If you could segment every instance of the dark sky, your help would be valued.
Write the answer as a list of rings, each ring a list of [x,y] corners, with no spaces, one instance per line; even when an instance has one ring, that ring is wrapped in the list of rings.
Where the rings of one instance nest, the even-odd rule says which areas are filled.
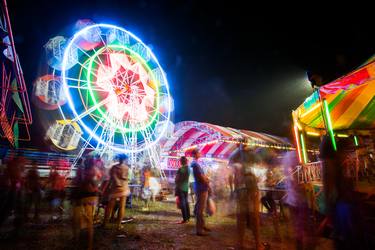
[[[115,1],[106,0],[76,1],[59,0],[31,1],[13,0],[8,3],[18,51],[27,84],[31,84],[38,75],[38,67],[43,51],[43,45],[52,37],[58,35],[70,36],[75,22],[79,19],[90,18],[96,23],[105,22],[120,25],[136,34],[147,44],[151,45],[162,66],[167,73],[175,103],[174,121],[192,120],[289,136],[290,130],[291,110],[297,107],[312,90],[306,80],[306,70],[321,74],[325,81],[333,80],[358,66],[375,52],[375,47],[373,15],[365,4],[356,3],[349,6],[338,5],[334,6],[320,5],[314,6],[303,0],[304,6],[295,6],[275,5],[271,2],[265,2],[263,6],[249,5],[248,1],[216,1],[212,2],[194,1]]]

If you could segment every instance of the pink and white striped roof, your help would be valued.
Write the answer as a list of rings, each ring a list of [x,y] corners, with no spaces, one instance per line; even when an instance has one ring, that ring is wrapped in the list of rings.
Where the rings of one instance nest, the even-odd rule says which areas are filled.
[[[197,147],[200,151],[203,157],[212,158],[228,159],[237,147],[236,141],[242,138],[246,138],[250,142],[259,146],[279,148],[278,149],[290,148],[291,145],[286,138],[282,138],[264,133],[260,133],[246,130],[242,130],[205,123],[192,121],[184,121],[176,124],[175,125],[173,136],[163,142],[162,148],[163,148],[164,155],[175,156],[180,156],[194,147]]]

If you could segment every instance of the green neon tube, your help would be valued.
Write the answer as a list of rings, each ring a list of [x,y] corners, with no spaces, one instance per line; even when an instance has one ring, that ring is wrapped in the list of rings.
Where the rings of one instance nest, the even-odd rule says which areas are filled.
[[[359,146],[358,140],[357,136],[354,136],[354,140],[355,146]]]
[[[307,156],[305,144],[304,138],[302,133],[300,134],[302,149],[304,163],[307,163]]]
[[[323,102],[324,106],[324,111],[327,128],[330,136],[331,137],[332,145],[335,151],[337,151],[337,148],[334,136],[334,132],[332,126],[331,119],[329,111],[329,108],[326,100],[324,98]]]

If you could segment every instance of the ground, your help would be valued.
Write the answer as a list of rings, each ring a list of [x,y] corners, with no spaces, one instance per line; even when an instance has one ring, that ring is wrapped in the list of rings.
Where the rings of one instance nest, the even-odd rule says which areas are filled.
[[[235,249],[236,237],[236,232],[235,219],[233,213],[234,203],[230,201],[220,202],[217,203],[217,213],[211,217],[207,217],[207,224],[212,230],[209,236],[201,237],[195,235],[195,222],[193,217],[188,224],[177,224],[181,219],[180,211],[176,207],[173,196],[162,202],[158,201],[152,204],[149,211],[142,211],[142,201],[133,200],[133,208],[126,209],[126,217],[132,217],[134,220],[125,224],[124,231],[119,231],[112,229],[102,229],[96,226],[95,233],[95,249],[217,249]],[[42,222],[37,224],[27,223],[18,237],[13,236],[10,232],[12,218],[7,222],[8,227],[3,227],[0,231],[1,240],[0,243],[1,249],[26,249],[30,250],[37,249],[84,249],[84,243],[79,244],[75,244],[72,239],[71,225],[69,218],[69,206],[66,204],[65,218],[59,222],[47,222],[50,215],[44,214]],[[287,223],[281,222],[282,240],[275,240],[271,219],[264,215],[262,217],[261,236],[262,242],[266,242],[270,245],[270,249],[294,249],[294,240],[292,235],[287,233]],[[332,245],[330,241],[322,239],[318,240],[319,249],[332,249]],[[254,242],[250,230],[246,235],[248,248],[253,250]]]

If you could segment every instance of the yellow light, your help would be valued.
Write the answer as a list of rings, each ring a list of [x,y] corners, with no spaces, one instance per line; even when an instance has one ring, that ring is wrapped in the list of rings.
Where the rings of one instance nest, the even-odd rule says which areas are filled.
[[[296,121],[295,125],[296,124],[298,128],[298,130],[302,130],[302,126]]]
[[[342,134],[337,134],[338,137],[344,138],[348,138],[349,136],[350,135]]]
[[[309,135],[312,136],[320,136],[320,133],[308,131],[308,132],[305,133]]]

